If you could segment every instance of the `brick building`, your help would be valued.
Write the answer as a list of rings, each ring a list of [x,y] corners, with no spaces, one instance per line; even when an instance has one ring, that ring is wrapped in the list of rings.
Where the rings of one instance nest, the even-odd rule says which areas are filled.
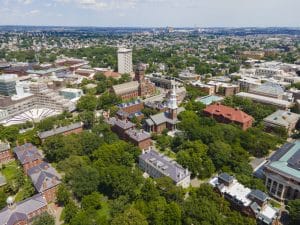
[[[110,117],[105,120],[111,127],[112,131],[116,133],[120,138],[126,141],[129,141],[142,149],[146,149],[147,148],[152,144],[151,135],[147,132],[143,130],[140,130],[136,129],[136,125],[128,120],[122,120],[115,117]]]
[[[247,130],[250,126],[251,127],[254,120],[253,117],[238,109],[222,105],[219,103],[217,103],[206,107],[203,111],[204,115],[214,118],[216,120],[221,123],[233,123],[239,125],[243,130]]]
[[[134,98],[141,97],[145,97],[153,95],[155,92],[155,86],[150,80],[145,78],[145,70],[143,65],[139,64],[136,68],[134,81],[129,82],[117,85],[112,86],[112,92],[118,96],[123,100],[128,100]]]
[[[177,106],[177,98],[175,86],[174,87],[170,97],[168,104],[168,108],[166,111],[153,115],[152,115],[147,119],[145,121],[145,126],[147,131],[150,132],[158,133],[162,133],[162,131],[166,129],[171,130],[171,131],[176,129],[176,125],[179,121],[177,117],[177,116],[180,112],[184,111],[184,108],[180,107]]]
[[[36,166],[42,163],[43,160],[42,157],[37,148],[30,143],[26,143],[26,144],[14,148],[13,150],[16,156],[22,165],[25,172],[27,175],[27,171],[31,168]]]
[[[140,100],[136,100],[126,103],[122,103],[118,105],[119,110],[117,111],[117,115],[119,119],[129,119],[133,117],[137,117],[140,120],[144,117],[142,113],[141,112],[142,109],[144,109],[144,105],[142,101]]]
[[[60,176],[54,168],[49,164],[45,162],[42,162],[42,163],[36,166],[29,169],[28,171],[28,175],[31,179],[36,190],[40,193],[41,193],[48,203],[50,202],[54,202],[56,199],[56,194],[58,187],[58,186],[61,182]]]
[[[14,159],[10,149],[10,145],[7,143],[0,142],[0,164],[2,164],[10,161]]]
[[[41,132],[38,134],[39,138],[43,141],[47,138],[51,137],[52,136],[62,134],[62,135],[77,134],[82,132],[83,130],[83,123],[79,122],[78,123],[74,123],[66,126],[53,129],[48,131],[42,132]]]
[[[35,218],[39,216],[47,211],[47,203],[45,199],[41,194],[38,194],[34,196],[17,203],[14,203],[14,199],[10,196],[7,200],[7,207],[0,211],[0,225],[26,225],[30,224],[33,220]]]

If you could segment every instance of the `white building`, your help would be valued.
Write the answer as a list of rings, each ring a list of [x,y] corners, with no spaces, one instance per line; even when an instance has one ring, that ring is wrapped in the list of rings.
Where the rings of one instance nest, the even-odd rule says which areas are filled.
[[[129,74],[133,72],[132,57],[132,51],[131,49],[121,48],[118,51],[118,72],[121,74],[129,73]]]
[[[146,150],[148,151],[143,151],[143,152],[139,157],[139,167],[145,172],[151,176],[151,177],[156,178],[167,176],[170,177],[177,186],[181,186],[184,188],[186,188],[190,186],[190,177],[191,173],[173,160],[164,155],[157,152],[153,150]]]

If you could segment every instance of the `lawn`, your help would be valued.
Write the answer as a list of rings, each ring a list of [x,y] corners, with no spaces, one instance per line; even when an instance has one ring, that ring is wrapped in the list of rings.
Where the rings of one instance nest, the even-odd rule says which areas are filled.
[[[1,170],[2,174],[5,176],[7,181],[10,181],[14,179],[16,174],[17,174],[20,169],[21,171],[21,169],[17,163],[16,161],[13,161],[3,166],[3,168]]]

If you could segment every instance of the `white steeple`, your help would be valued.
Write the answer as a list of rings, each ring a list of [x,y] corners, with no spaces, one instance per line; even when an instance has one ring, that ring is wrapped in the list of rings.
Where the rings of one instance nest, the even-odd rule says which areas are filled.
[[[173,87],[172,94],[171,92],[170,98],[168,104],[168,108],[174,110],[178,108],[177,103],[176,87],[175,83],[174,81]]]

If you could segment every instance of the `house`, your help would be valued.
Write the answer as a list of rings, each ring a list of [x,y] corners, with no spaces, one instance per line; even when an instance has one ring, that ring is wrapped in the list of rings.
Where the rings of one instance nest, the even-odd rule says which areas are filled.
[[[42,157],[37,148],[30,143],[23,144],[25,145],[15,147],[13,150],[17,158],[23,166],[25,173],[31,168],[36,166],[42,163],[43,160]]]
[[[54,168],[49,164],[45,162],[42,162],[42,163],[36,166],[29,169],[28,170],[28,176],[30,177],[37,192],[41,193],[48,203],[50,202],[54,202],[56,199],[56,195],[58,187],[58,186],[61,182],[60,176]]]
[[[264,166],[263,170],[265,177],[265,184],[270,194],[274,197],[280,200],[291,200],[295,199],[300,198],[300,140],[293,141],[295,142],[285,144],[280,148],[269,158],[267,163]]]
[[[77,134],[82,132],[83,130],[83,123],[81,122],[77,122],[79,123],[74,123],[69,125],[57,128],[51,130],[38,133],[39,138],[43,141],[47,138],[52,137],[52,136],[62,134],[62,135]]]
[[[183,186],[181,187],[186,188],[190,186],[190,177],[191,173],[186,169],[185,169],[180,165],[166,156],[155,151],[151,149],[144,151],[143,152],[139,157],[139,167],[153,178],[158,178],[166,176],[171,178],[173,180],[174,184],[178,186]]]
[[[145,126],[147,131],[149,132],[162,133],[163,130],[167,129],[172,131],[176,129],[176,126],[179,121],[176,115],[185,110],[183,109],[185,108],[179,107],[177,105],[177,98],[175,86],[174,87],[170,97],[168,104],[168,108],[167,111],[158,113],[159,114],[152,115],[147,119],[145,121]]]
[[[289,111],[281,110],[277,110],[277,111],[263,119],[266,129],[271,130],[274,128],[279,127],[281,127],[285,129],[290,134],[295,129],[298,122],[300,118],[300,115],[296,113],[293,113]]]
[[[237,108],[234,108],[222,105],[219,103],[215,103],[217,104],[210,105],[206,107],[203,111],[204,115],[211,117],[217,120],[218,122],[223,123],[233,123],[238,125],[244,130],[246,130],[251,127],[254,120],[251,116],[242,111]]]
[[[10,149],[10,147],[9,143],[1,142],[0,140],[0,164],[2,164],[10,161],[14,159]]]
[[[14,199],[10,196],[7,200],[7,207],[0,211],[0,225],[26,225],[30,224],[33,220],[33,219],[46,212],[47,210],[47,204],[46,200],[41,194],[37,194],[30,198],[28,198],[20,202],[16,203],[14,203]]]
[[[217,176],[218,177],[214,177],[208,182],[213,186],[217,192],[223,196],[231,203],[234,208],[251,217],[256,218],[258,224],[274,225],[278,222],[279,216],[279,209],[272,207],[269,203],[269,197],[263,192],[259,190],[252,190],[239,183],[234,177],[226,173],[222,173]]]

